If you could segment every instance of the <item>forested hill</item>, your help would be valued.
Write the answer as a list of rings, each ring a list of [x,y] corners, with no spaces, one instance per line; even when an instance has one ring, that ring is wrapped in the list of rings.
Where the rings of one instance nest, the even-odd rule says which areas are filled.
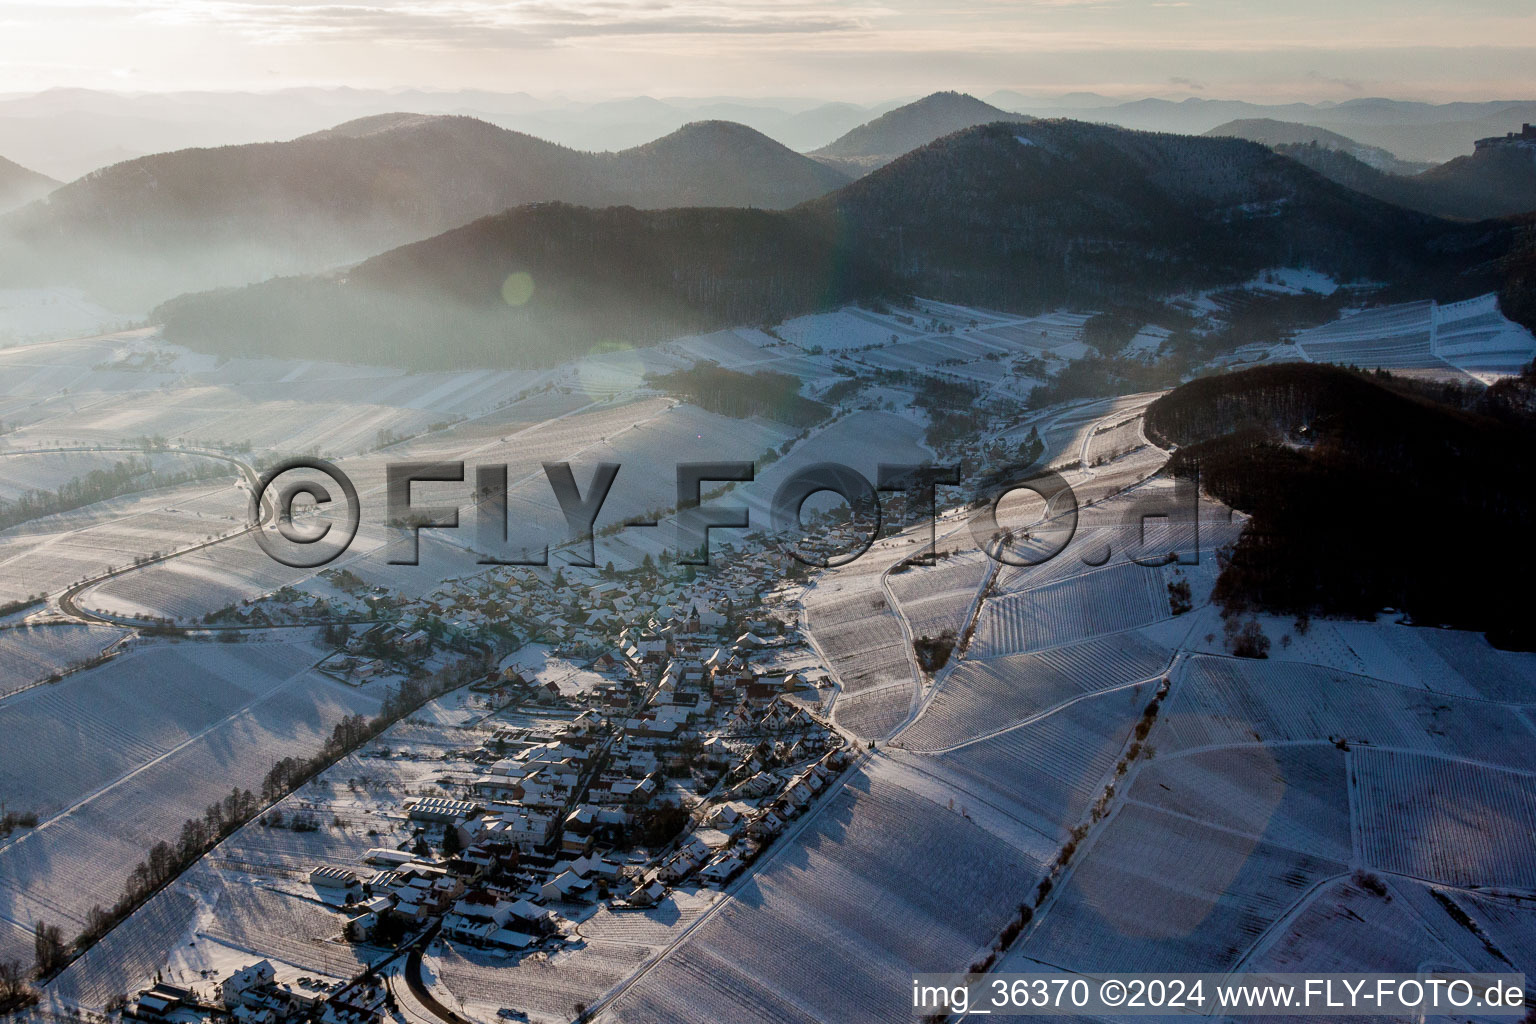
[[[1500,292],[1500,305],[1506,316],[1536,333],[1536,216],[1524,218],[1512,227],[1514,239],[1502,263],[1502,282]]]
[[[1239,281],[1265,266],[1308,266],[1344,279],[1403,280],[1433,270],[1442,258],[1429,244],[1445,232],[1445,224],[1350,191],[1260,145],[1236,139],[1145,133],[1071,121],[1038,121],[1027,124],[992,124],[961,132],[918,149],[879,171],[807,206],[834,212],[858,242],[856,258],[894,269],[913,291],[956,301],[1016,308],[1063,300],[1092,305],[1183,288]]]
[[[1410,209],[1441,217],[1475,220],[1536,212],[1536,152],[1523,146],[1491,147],[1413,175],[1392,174],[1372,167],[1349,154],[1313,144],[1279,145],[1276,150],[1353,190]]]
[[[1364,145],[1342,134],[1312,125],[1265,118],[1250,118],[1230,121],[1203,133],[1215,137],[1223,136],[1245,139],[1274,148],[1286,145],[1315,145],[1324,149],[1342,152],[1378,170],[1395,174],[1414,174],[1427,170],[1434,165],[1400,160],[1388,150],[1375,146]]]
[[[1239,284],[1267,266],[1311,267],[1343,279],[1391,280],[1446,300],[1490,290],[1509,230],[1473,232],[1356,194],[1254,143],[1134,132],[1073,122],[981,125],[931,143],[835,193],[783,212],[740,210],[590,210],[556,204],[513,210],[369,260],[344,275],[276,281],[241,291],[185,296],[154,313],[179,344],[231,354],[331,354],[334,358],[425,365],[526,365],[570,358],[607,339],[642,344],[682,332],[767,322],[864,297],[911,294],[1024,312],[1067,304],[1090,308],[1164,296],[1175,290]],[[512,274],[527,274],[535,285],[529,301],[510,306],[501,287]]]
[[[1148,435],[1165,447],[1177,446],[1167,469],[1182,476],[1198,472],[1202,488],[1252,517],[1218,581],[1216,596],[1233,614],[1255,609],[1300,616],[1321,614],[1372,617],[1388,606],[1408,613],[1416,622],[1482,629],[1502,647],[1532,642],[1524,607],[1506,596],[1536,570],[1530,542],[1536,518],[1526,492],[1536,464],[1536,427],[1531,401],[1536,382],[1530,375],[1489,389],[1424,383],[1314,364],[1285,364],[1197,379],[1154,401],[1147,412]]]
[[[830,166],[838,168],[855,177],[868,173],[913,150],[952,133],[979,125],[997,122],[1029,122],[1031,117],[1002,110],[967,94],[949,91],[936,93],[897,108],[853,129],[809,155]]]

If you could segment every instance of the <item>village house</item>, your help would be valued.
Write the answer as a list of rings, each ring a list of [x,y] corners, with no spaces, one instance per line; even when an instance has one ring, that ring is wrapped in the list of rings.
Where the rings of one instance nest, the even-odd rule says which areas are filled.
[[[427,797],[418,799],[407,805],[408,817],[413,820],[432,823],[453,824],[479,811],[479,804],[439,797]]]
[[[308,875],[309,882],[315,889],[318,897],[325,902],[334,905],[344,905],[352,902],[362,894],[361,881],[355,873],[347,869],[330,866],[316,866]]]

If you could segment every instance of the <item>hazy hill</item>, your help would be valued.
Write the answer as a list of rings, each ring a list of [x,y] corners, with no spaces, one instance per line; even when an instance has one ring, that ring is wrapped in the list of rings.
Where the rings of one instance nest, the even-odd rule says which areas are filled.
[[[231,354],[300,354],[419,367],[546,365],[577,356],[601,343],[642,344],[685,333],[738,324],[772,321],[829,303],[892,291],[890,282],[855,280],[825,220],[800,213],[714,207],[643,211],[627,207],[595,209],[558,204],[519,207],[365,261],[343,275],[277,279],[240,289],[183,296],[154,311],[170,339],[200,350]]]
[[[59,182],[0,157],[0,211],[8,210],[32,201],[43,196],[59,186]]]
[[[955,92],[939,92],[890,111],[848,132],[831,143],[810,153],[813,157],[856,176],[886,165],[901,155],[951,133],[982,124],[997,122],[1025,122],[1031,120],[1028,116],[1004,111],[966,94]]]
[[[1153,135],[1070,121],[978,126],[931,143],[835,193],[783,212],[714,209],[653,212],[546,206],[513,210],[369,260],[343,276],[283,280],[230,292],[186,296],[156,311],[171,339],[191,347],[230,353],[326,353],[336,358],[439,365],[550,363],[611,340],[636,344],[710,327],[766,322],[867,296],[911,294],[1020,310],[1127,302],[1176,290],[1242,282],[1266,266],[1311,266],[1345,279],[1410,280],[1433,293],[1441,271],[1485,263],[1497,240],[1451,241],[1457,227],[1354,193],[1257,144],[1236,140]],[[533,284],[530,300],[509,307],[502,285],[515,273]],[[1493,287],[1492,273],[1446,286],[1464,295]]]
[[[1277,146],[1279,152],[1358,192],[1410,209],[1447,218],[1477,220],[1536,211],[1536,151],[1520,147],[1491,147],[1454,160],[1413,176],[1387,174],[1341,151],[1313,144]]]
[[[1428,169],[1432,164],[1403,161],[1384,149],[1359,143],[1341,134],[1311,125],[1264,118],[1232,120],[1203,134],[1208,136],[1242,138],[1274,148],[1280,145],[1315,144],[1322,147],[1347,153],[1364,163],[1381,171],[1397,174],[1414,174]]]
[[[605,188],[615,201],[646,208],[689,206],[753,206],[773,209],[786,208],[838,188],[849,180],[846,175],[795,152],[750,127],[725,121],[705,121],[688,124],[669,135],[648,144],[598,158]]]
[[[81,89],[55,89],[29,95],[0,97],[0,134],[7,157],[64,181],[108,165],[143,155],[184,149],[284,140],[366,116],[400,110],[429,114],[466,115],[574,148],[606,152],[648,142],[697,120],[729,120],[753,127],[799,151],[821,145],[897,103],[873,107],[799,99],[750,98],[654,99],[646,97],[595,103],[482,90],[455,91],[299,87],[265,92],[197,92],[120,94]]]
[[[65,186],[43,201],[0,219],[0,246],[8,246],[15,271],[81,281],[125,301],[162,298],[181,291],[323,268],[443,231],[515,205],[544,201],[653,207],[701,204],[782,207],[822,194],[847,179],[743,126],[714,122],[692,125],[646,146],[616,154],[585,154],[467,117],[396,114],[371,116],[286,142],[176,151],[117,164]]]
[[[1308,120],[1330,125],[1361,142],[1386,148],[1404,159],[1439,163],[1472,153],[1476,139],[1518,131],[1522,123],[1536,121],[1536,101],[1444,104],[1423,109],[1428,105],[1382,102],[1368,112],[1375,118],[1359,115],[1359,120],[1335,120],[1331,110]],[[1394,120],[1387,118],[1393,112],[1410,119]]]

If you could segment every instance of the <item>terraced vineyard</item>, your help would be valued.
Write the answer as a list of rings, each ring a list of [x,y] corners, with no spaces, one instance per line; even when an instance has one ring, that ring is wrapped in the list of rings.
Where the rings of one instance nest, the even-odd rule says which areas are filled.
[[[1341,862],[1350,861],[1352,839],[1345,754],[1332,745],[1321,741],[1315,745],[1249,746],[1204,751],[1181,757],[1161,757],[1144,766],[1128,799],[1283,847],[1313,853]]]
[[[1009,727],[1079,697],[1154,676],[1168,667],[1170,652],[1136,633],[1028,654],[1017,654],[986,661],[965,661],[947,675],[917,721],[901,735],[900,744],[913,750],[938,750]]]
[[[208,924],[201,934],[239,950],[259,950],[294,967],[338,979],[350,979],[362,971],[368,962],[367,951],[340,940],[345,921],[339,915],[313,902],[276,892],[234,878],[218,891]]]
[[[1133,805],[1119,810],[1094,845],[1092,855],[1070,874],[1048,913],[1002,970],[1028,970],[1033,963],[1079,971],[1116,971],[1133,964],[1141,971],[1220,971],[1234,967],[1251,944],[1315,884],[1347,872],[1347,865],[1190,821],[1153,808]]]
[[[1153,688],[1150,684],[1084,699],[1040,719],[930,758],[898,751],[893,757],[931,773],[963,794],[958,803],[979,813],[982,807],[994,810],[1023,825],[1024,846],[1047,862],[1104,789]]]
[[[112,999],[131,993],[155,972],[165,967],[170,950],[184,942],[198,919],[199,905],[194,898],[184,893],[170,890],[158,894],[127,920],[109,933],[87,956],[75,962],[50,986],[50,995],[59,1000],[99,1011]]]
[[[864,1020],[905,1017],[912,970],[961,970],[982,950],[1034,884],[1034,866],[1008,843],[904,783],[879,764],[850,782],[817,816],[806,832],[754,876],[729,904],[703,922],[673,952],[621,994],[598,1018],[618,1022],[708,1022],[769,1019],[800,1021]],[[964,897],[981,891],[990,894],[986,902],[974,905]]]
[[[1526,771],[1536,770],[1536,750],[1529,741],[1529,730],[1514,711],[1499,705],[1441,695],[1310,666],[1201,656],[1190,660],[1188,685],[1178,687],[1166,712],[1167,729],[1159,746],[1170,752],[1207,746],[1340,739],[1350,744],[1420,749],[1458,757],[1471,750],[1490,762]]]
[[[897,538],[877,541],[861,558],[822,575],[804,599],[807,629],[837,674],[842,690],[833,711],[838,722],[861,737],[880,737],[904,720],[915,696],[916,683],[909,644],[898,615],[891,606],[882,582],[884,570],[906,554],[906,545]]]
[[[932,566],[915,566],[889,576],[889,585],[897,599],[900,613],[905,617],[913,635],[937,637],[946,629],[958,633],[965,629],[967,614],[977,597],[977,591],[993,567],[986,555],[977,551],[967,551],[944,559]]]
[[[1403,752],[1360,749],[1352,755],[1358,796],[1362,853],[1366,863],[1387,872],[1455,886],[1527,887],[1536,876],[1536,846],[1530,839],[1536,832],[1536,775],[1489,767],[1471,762]]]
[[[990,600],[983,611],[972,656],[982,659],[1051,647],[1097,636],[1141,627],[1171,617],[1165,571],[1128,562],[1119,562],[1027,590],[1005,593]]]

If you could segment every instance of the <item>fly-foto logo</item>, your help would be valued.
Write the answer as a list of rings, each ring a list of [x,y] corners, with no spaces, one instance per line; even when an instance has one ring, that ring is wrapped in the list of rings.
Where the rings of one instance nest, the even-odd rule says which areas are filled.
[[[966,487],[959,465],[880,464],[874,481],[847,465],[825,462],[805,466],[783,479],[774,490],[769,516],[773,541],[791,558],[816,568],[843,565],[862,556],[880,534],[883,517],[881,494],[902,494],[907,512],[919,512],[931,552],[939,513],[939,487]],[[353,481],[335,464],[316,458],[294,458],[267,469],[252,494],[248,511],[258,544],[276,561],[293,568],[316,568],[335,560],[351,546],[361,523],[361,501]],[[509,553],[508,466],[482,463],[469,472],[463,461],[393,462],[385,467],[385,525],[407,541],[389,564],[419,565],[420,531],[460,529],[460,504],[415,504],[413,484],[474,484],[464,503],[472,507],[480,565],[548,566],[550,543]],[[1079,498],[1063,475],[1051,469],[1015,467],[970,480],[968,530],[976,545],[992,559],[1013,566],[1039,565],[1062,554],[1078,531]],[[676,530],[676,563],[699,566],[709,564],[712,531],[753,529],[750,508],[705,499],[705,485],[751,483],[757,475],[752,461],[682,462],[675,467],[676,503],[670,511]],[[1129,559],[1146,566],[1198,563],[1200,555],[1198,479],[1179,478],[1171,490],[1130,499],[1120,519]],[[595,524],[621,473],[620,463],[596,463],[584,489],[569,462],[546,462],[542,469],[567,526],[567,565],[595,567]],[[830,542],[803,522],[807,500],[820,493],[838,494],[847,505],[852,529]],[[999,522],[999,507],[1008,495],[1030,491],[1044,510],[1028,528],[1007,528]],[[1162,520],[1179,539],[1176,545],[1150,542],[1148,524]],[[1108,541],[1079,555],[1089,565],[1106,564],[1114,552]],[[653,518],[622,522],[620,529],[657,528],[660,520]]]

